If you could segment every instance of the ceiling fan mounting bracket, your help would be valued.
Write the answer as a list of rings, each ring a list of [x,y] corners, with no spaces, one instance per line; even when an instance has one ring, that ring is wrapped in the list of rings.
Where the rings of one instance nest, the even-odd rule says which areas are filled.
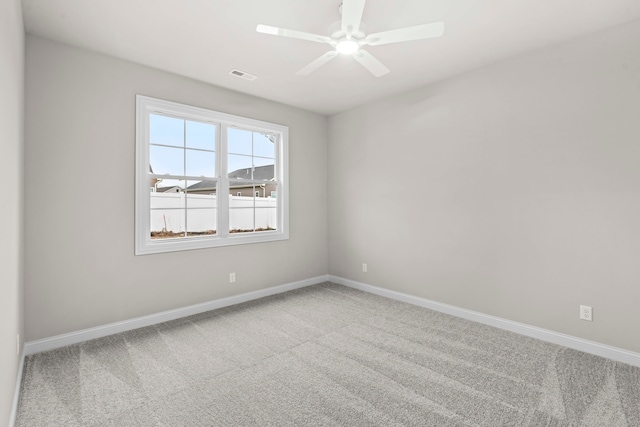
[[[341,21],[335,21],[329,28],[328,32],[331,38],[337,41],[347,36],[346,32],[342,30],[341,25]],[[363,40],[366,36],[365,32],[366,26],[362,21],[360,25],[359,31],[351,34],[351,37],[357,40]]]

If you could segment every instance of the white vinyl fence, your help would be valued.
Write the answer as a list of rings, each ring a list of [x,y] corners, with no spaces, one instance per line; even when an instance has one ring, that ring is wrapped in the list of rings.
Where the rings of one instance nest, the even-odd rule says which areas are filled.
[[[151,192],[150,196],[151,220],[151,231],[162,231],[185,232],[185,196],[187,196],[186,226],[188,232],[202,232],[212,230],[217,230],[216,218],[217,200],[216,195],[189,194],[188,196],[184,193],[159,193]],[[229,224],[231,229],[251,230],[255,228],[277,228],[277,200],[272,198],[229,196],[230,213]]]

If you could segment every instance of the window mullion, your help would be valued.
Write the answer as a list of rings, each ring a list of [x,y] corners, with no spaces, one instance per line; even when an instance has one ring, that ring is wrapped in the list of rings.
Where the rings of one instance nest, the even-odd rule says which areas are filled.
[[[218,127],[220,134],[217,140],[218,148],[218,178],[216,194],[217,194],[218,220],[217,234],[221,237],[227,237],[229,234],[229,183],[227,175],[228,161],[228,126],[223,123]]]
[[[187,136],[186,129],[187,125],[187,121],[183,119],[183,166],[184,188],[183,192],[184,196],[184,224],[183,222],[184,230],[184,237],[189,236],[187,226],[188,228],[188,196],[187,192],[188,182],[186,178],[187,164],[186,138]]]

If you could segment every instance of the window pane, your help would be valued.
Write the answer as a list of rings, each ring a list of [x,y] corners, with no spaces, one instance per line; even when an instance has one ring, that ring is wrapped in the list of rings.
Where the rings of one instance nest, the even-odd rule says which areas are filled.
[[[277,186],[275,183],[259,184],[247,184],[242,181],[234,180],[230,182],[230,192],[233,196],[229,198],[230,207],[229,214],[229,224],[231,233],[242,233],[258,231],[269,231],[276,230],[278,218],[277,213],[277,199],[272,197],[273,192],[277,192]],[[241,192],[241,196],[236,195]]]
[[[230,228],[229,233],[237,233],[254,232],[254,217],[253,219],[254,209],[252,208],[236,208],[230,210],[229,225]]]
[[[175,148],[152,145],[149,147],[150,153],[150,166],[153,173],[158,174],[177,175],[181,176],[184,175],[184,149],[180,148]]]
[[[263,200],[256,200],[255,223],[255,231],[272,231],[277,229],[277,209],[275,205],[275,199],[265,199]]]
[[[254,229],[254,210],[255,199],[254,194],[255,190],[255,186],[251,184],[247,184],[241,181],[230,181],[230,194],[234,195],[240,192],[243,196],[229,197],[229,229],[230,233],[252,232]]]
[[[232,155],[228,155],[228,171],[229,169],[228,178],[252,179],[252,159],[250,156]]]
[[[184,180],[161,180],[158,184],[156,191],[150,194],[150,230],[152,239],[161,239],[185,237],[184,233],[185,229],[185,220],[184,209],[185,205]]]
[[[150,230],[152,239],[160,239],[184,237],[184,209],[157,209],[150,209]],[[152,196],[152,204],[158,206],[169,205],[184,203],[184,200],[179,193],[154,193]]]
[[[215,177],[215,154],[214,152],[186,149],[186,176],[200,176]]]
[[[228,153],[239,154],[252,155],[252,133],[251,131],[233,128],[228,129]],[[228,170],[232,170],[231,168]]]
[[[196,148],[214,151],[216,142],[216,126],[212,124],[199,122],[187,121],[186,124],[186,148]]]
[[[187,217],[187,235],[190,236],[216,235],[217,226],[216,209],[195,208],[193,209],[187,209],[186,213]],[[214,196],[195,196],[198,197],[216,197]]]
[[[271,159],[275,158],[275,145],[271,139],[275,140],[276,136],[271,134],[270,139],[267,135],[255,132],[254,134],[253,147],[253,155],[256,156],[271,158]]]
[[[160,144],[180,147],[184,147],[184,120],[170,117],[153,114],[150,114],[150,144]]]

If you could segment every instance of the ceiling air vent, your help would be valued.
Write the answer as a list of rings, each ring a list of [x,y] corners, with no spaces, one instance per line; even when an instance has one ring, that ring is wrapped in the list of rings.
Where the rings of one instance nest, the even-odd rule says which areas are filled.
[[[241,78],[251,81],[256,80],[257,76],[247,73],[236,69],[234,69],[229,72],[230,76],[231,75]]]

